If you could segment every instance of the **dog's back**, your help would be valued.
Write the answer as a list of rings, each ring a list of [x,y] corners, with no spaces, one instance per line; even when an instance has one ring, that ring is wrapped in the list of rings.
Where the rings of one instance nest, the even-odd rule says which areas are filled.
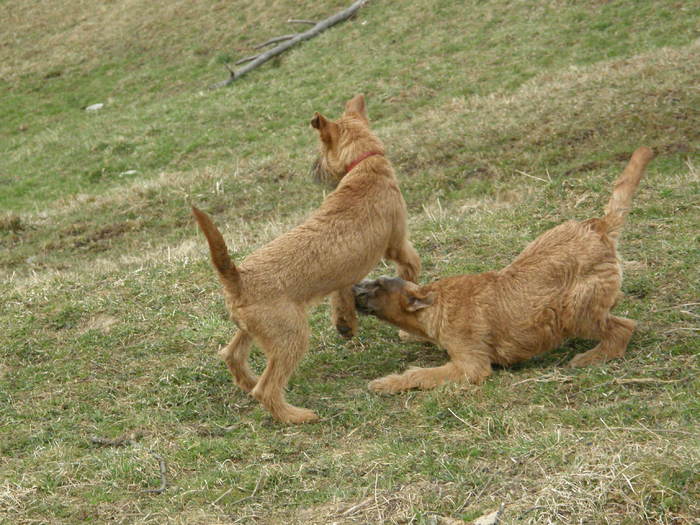
[[[385,253],[397,226],[405,223],[405,206],[390,164],[382,157],[367,158],[351,175],[346,176],[336,190],[328,195],[320,207],[306,221],[250,254],[240,265],[239,270],[248,292],[261,297],[282,292],[294,301],[314,301],[343,286],[349,286],[362,279],[378,262]],[[381,165],[381,174],[377,174],[371,169],[374,164]]]
[[[635,151],[625,169],[615,182],[612,195],[605,209],[604,218],[595,218],[580,222],[571,220],[549,230],[528,245],[508,268],[504,272],[525,274],[535,283],[548,283],[556,288],[565,286],[573,280],[584,278],[590,273],[600,274],[606,271],[601,265],[608,263],[617,264],[616,242],[631,204],[631,200],[648,162],[653,158],[653,154],[649,148],[641,147]]]

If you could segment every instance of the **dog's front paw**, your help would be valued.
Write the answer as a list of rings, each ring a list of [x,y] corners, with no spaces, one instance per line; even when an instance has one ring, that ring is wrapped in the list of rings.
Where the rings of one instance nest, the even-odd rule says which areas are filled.
[[[356,334],[356,330],[354,330],[350,325],[339,323],[335,325],[338,332],[343,338],[347,339],[351,339]]]
[[[401,341],[410,343],[415,342],[433,342],[429,339],[418,335],[412,334],[406,331],[400,329],[398,332],[398,336]]]
[[[398,392],[402,390],[400,383],[399,375],[394,374],[371,381],[368,385],[369,390],[378,393],[390,394]]]
[[[291,424],[301,424],[315,421],[319,419],[316,413],[308,409],[288,405],[284,411],[280,411],[276,416],[281,422]]]

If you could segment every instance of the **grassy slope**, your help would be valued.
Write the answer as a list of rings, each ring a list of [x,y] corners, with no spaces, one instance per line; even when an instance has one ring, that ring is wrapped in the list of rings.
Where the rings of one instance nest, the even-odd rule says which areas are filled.
[[[429,523],[431,513],[467,519],[506,503],[505,522],[684,523],[699,513],[698,368],[700,97],[698,9],[666,2],[411,2],[409,6],[373,0],[355,19],[320,36],[226,89],[212,92],[204,88],[225,76],[222,63],[250,53],[250,45],[289,31],[287,17],[321,18],[348,4],[344,1],[319,2],[169,2],[117,1],[96,6],[77,1],[31,2],[0,2],[0,16],[9,29],[0,36],[0,207],[0,290],[0,520],[59,522],[292,523]],[[621,245],[625,266],[624,298],[616,310],[641,322],[624,360],[588,370],[568,370],[562,363],[591,343],[575,340],[558,351],[515,368],[500,370],[481,388],[450,387],[383,398],[366,392],[366,381],[410,365],[441,364],[444,354],[426,346],[399,344],[393,329],[366,319],[359,339],[344,345],[330,328],[325,305],[312,314],[312,348],[289,387],[291,401],[319,411],[322,422],[297,428],[279,426],[235,387],[214,352],[232,333],[202,241],[187,215],[189,199],[215,214],[237,259],[300,220],[322,199],[322,191],[305,178],[316,144],[307,122],[316,109],[334,117],[346,99],[358,91],[367,93],[371,116],[400,175],[410,209],[413,237],[425,264],[424,279],[503,266],[535,235],[562,220],[598,215],[626,158],[637,145],[648,144],[660,152],[641,185]],[[171,488],[159,497],[139,492],[158,485],[158,466],[148,447],[166,458]],[[89,436],[116,437],[132,433],[140,446],[97,448]],[[87,114],[82,107],[104,101],[104,110]]]

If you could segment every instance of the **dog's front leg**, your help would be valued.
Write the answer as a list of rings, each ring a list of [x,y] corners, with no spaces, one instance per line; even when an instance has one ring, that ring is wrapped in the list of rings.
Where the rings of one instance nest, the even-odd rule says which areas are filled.
[[[403,279],[417,284],[421,269],[421,263],[420,258],[408,239],[404,238],[398,246],[390,246],[385,255],[385,258],[391,260],[396,264],[399,276]]]
[[[358,323],[355,305],[354,295],[350,286],[330,293],[331,315],[332,323],[343,338],[349,339],[356,335],[358,328]]]
[[[432,368],[421,368],[413,367],[402,374],[393,374],[370,382],[368,386],[370,390],[383,393],[393,393],[413,389],[429,390],[448,382],[466,382],[479,385],[491,374],[492,370],[490,360],[486,354],[482,352],[463,347],[447,348],[449,354],[452,359],[444,365]]]

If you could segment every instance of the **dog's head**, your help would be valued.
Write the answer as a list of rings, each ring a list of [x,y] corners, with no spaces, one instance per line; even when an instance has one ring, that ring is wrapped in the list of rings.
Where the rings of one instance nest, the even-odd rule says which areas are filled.
[[[311,120],[311,126],[318,131],[320,142],[320,154],[313,164],[311,170],[311,175],[316,181],[335,187],[346,174],[348,166],[358,157],[369,152],[384,153],[384,147],[380,140],[370,131],[364,95],[358,94],[346,103],[344,114],[338,120],[332,121],[317,112]]]
[[[399,278],[381,277],[375,280],[365,280],[353,286],[353,291],[356,309],[360,314],[371,315],[418,335],[427,336],[417,318],[421,311],[433,305],[435,298],[435,292],[423,290],[420,286]]]

